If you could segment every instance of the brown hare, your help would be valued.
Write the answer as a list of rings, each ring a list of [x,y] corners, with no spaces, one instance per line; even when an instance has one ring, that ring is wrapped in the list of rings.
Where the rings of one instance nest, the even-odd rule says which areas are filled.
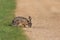
[[[12,21],[12,25],[15,26],[19,26],[23,25],[25,28],[27,24],[29,28],[30,27],[32,26],[31,18],[32,19],[30,15],[28,18],[27,20],[27,18],[18,16],[19,17],[15,17]]]

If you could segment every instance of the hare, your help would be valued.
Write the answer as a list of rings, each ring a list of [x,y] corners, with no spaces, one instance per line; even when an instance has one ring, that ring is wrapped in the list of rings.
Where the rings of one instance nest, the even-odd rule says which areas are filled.
[[[32,19],[30,15],[28,18],[28,19],[24,17],[18,16],[19,17],[15,17],[12,21],[12,25],[15,26],[19,26],[23,25],[25,28],[27,24],[29,28],[30,27],[32,26],[31,18]]]

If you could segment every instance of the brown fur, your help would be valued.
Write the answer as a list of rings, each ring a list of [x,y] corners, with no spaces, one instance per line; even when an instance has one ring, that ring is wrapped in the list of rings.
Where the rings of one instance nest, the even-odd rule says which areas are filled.
[[[30,15],[28,19],[24,17],[16,17],[12,20],[12,24],[15,26],[19,26],[23,25],[25,28],[27,24],[29,28],[30,27],[32,26],[31,19]]]

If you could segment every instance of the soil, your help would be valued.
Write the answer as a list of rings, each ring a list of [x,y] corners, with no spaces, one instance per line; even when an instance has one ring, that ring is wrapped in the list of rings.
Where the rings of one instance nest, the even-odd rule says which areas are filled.
[[[29,38],[31,40],[60,40],[60,0],[16,0],[16,10],[15,15],[18,16],[22,16],[28,18],[28,16],[31,16],[32,18],[32,24],[33,24],[31,28],[22,28],[24,29],[26,34]]]

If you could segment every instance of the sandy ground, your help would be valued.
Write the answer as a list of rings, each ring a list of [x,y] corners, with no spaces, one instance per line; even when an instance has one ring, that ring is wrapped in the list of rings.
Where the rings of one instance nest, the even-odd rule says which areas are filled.
[[[16,2],[17,2],[15,15],[18,16],[23,16],[28,18],[28,16],[31,16],[32,18],[32,24],[33,22],[32,28],[24,28],[25,31],[27,36],[31,39],[29,40],[60,40],[60,0],[16,0]]]

